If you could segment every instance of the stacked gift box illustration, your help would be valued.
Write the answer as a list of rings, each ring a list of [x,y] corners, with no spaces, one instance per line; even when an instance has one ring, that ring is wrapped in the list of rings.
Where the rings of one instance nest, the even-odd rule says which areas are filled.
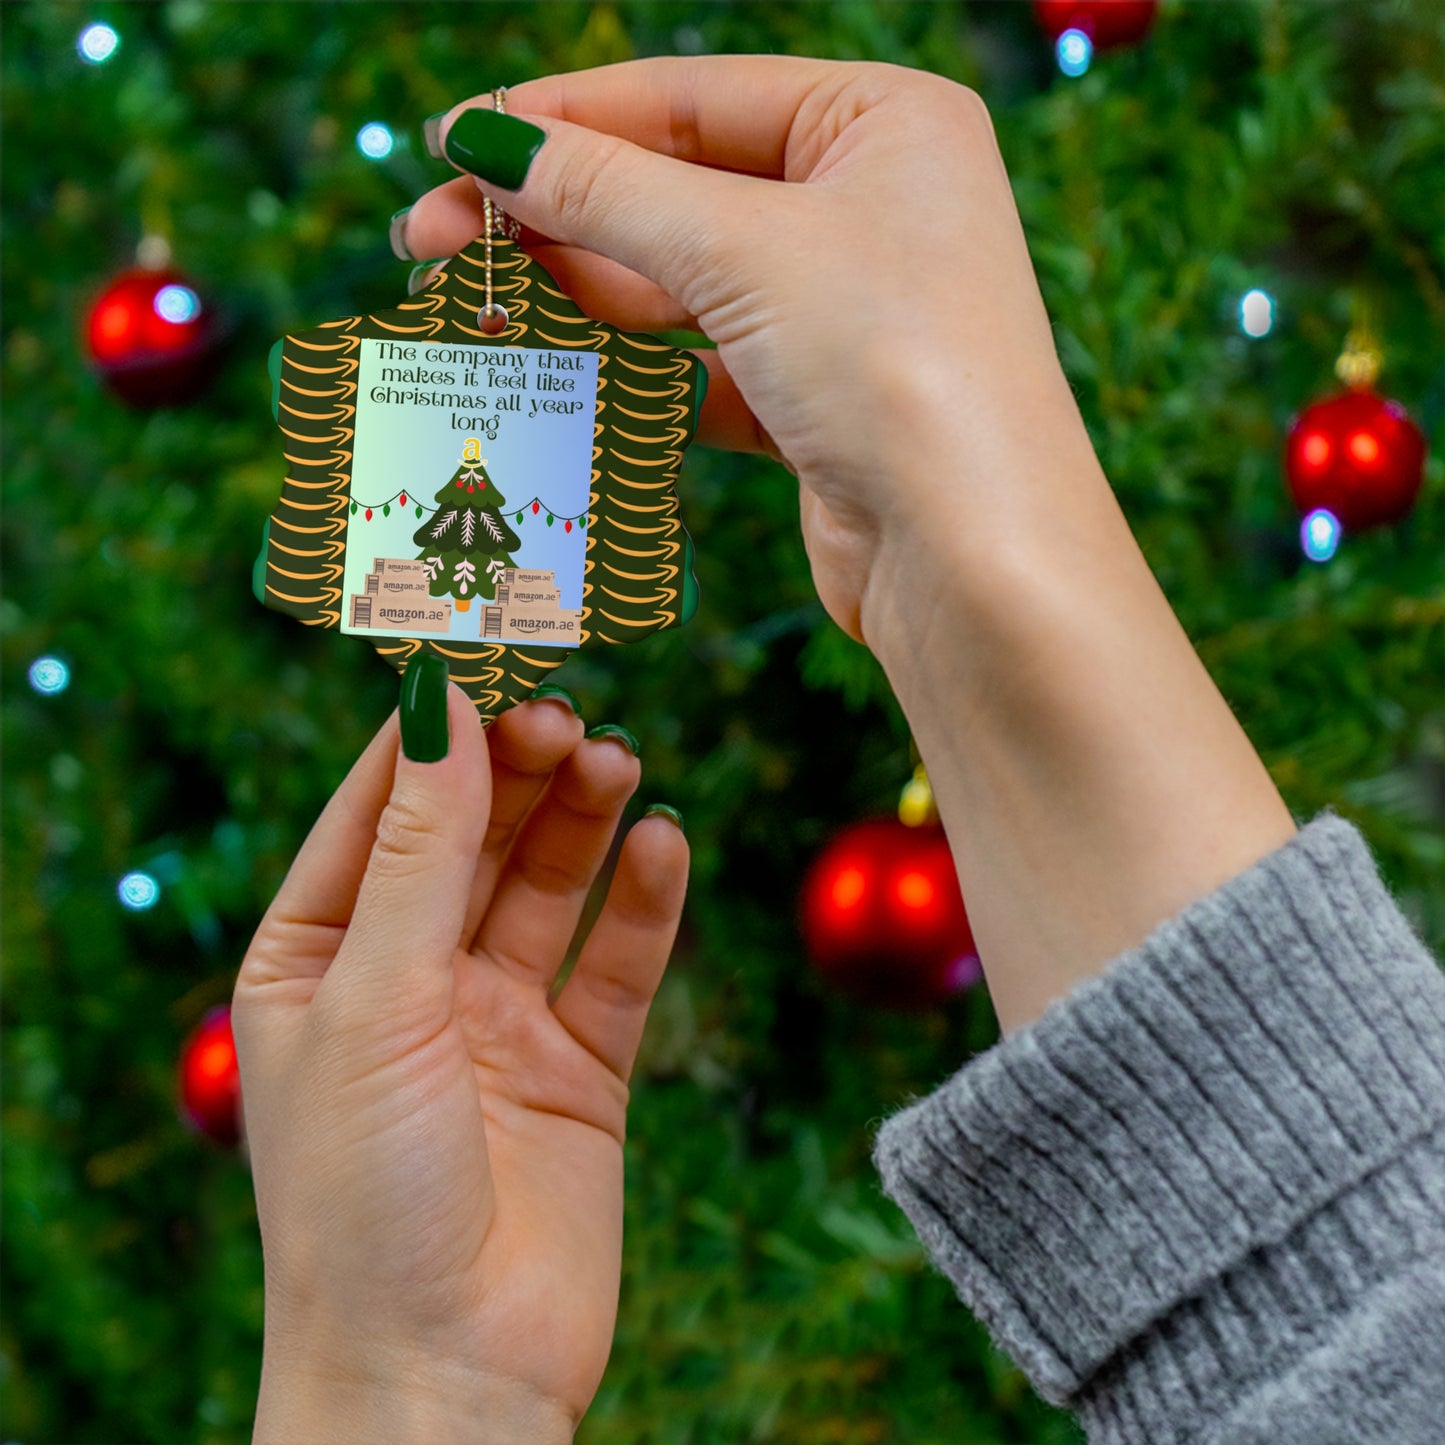
[[[522,543],[501,512],[507,501],[492,480],[476,439],[468,439],[456,472],[435,495],[436,511],[416,529],[412,542],[422,550],[416,558],[376,558],[361,592],[350,597],[350,627],[453,634],[453,611],[465,614],[476,600],[481,607],[480,634],[481,641],[580,644],[582,611],[561,607],[561,590],[552,570],[517,568],[512,554]]]

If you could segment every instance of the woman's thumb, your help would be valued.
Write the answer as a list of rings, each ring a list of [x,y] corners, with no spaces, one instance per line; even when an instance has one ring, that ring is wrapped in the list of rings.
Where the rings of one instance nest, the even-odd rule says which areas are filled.
[[[414,657],[403,678],[400,707],[401,741],[391,792],[382,815],[347,933],[324,982],[353,1004],[364,996],[367,1011],[385,1011],[394,1026],[437,1021],[439,1008],[449,1007],[454,957],[489,816],[491,782],[484,731],[463,690],[449,685],[447,663],[432,654]]]
[[[447,160],[476,177],[483,192],[517,220],[546,237],[603,255],[650,279],[684,304],[699,277],[706,274],[720,247],[729,247],[729,226],[752,209],[764,188],[758,181],[660,155],[619,138],[550,117],[539,117],[540,124],[481,105],[451,113],[441,127],[441,147]]]

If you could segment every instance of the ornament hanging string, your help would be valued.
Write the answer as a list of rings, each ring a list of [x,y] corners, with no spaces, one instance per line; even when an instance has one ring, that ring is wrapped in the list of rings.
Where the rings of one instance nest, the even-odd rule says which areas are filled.
[[[1375,335],[1369,303],[1357,292],[1352,300],[1352,324],[1334,368],[1337,378],[1346,386],[1354,390],[1368,390],[1374,386],[1384,362],[1382,349]]]
[[[520,225],[489,198],[483,197],[484,272],[484,304],[478,314],[478,325],[485,335],[499,335],[509,325],[509,315],[505,308],[497,304],[494,299],[493,244],[498,237],[516,242],[520,234]],[[496,87],[492,93],[493,109],[500,114],[505,114],[506,87]]]

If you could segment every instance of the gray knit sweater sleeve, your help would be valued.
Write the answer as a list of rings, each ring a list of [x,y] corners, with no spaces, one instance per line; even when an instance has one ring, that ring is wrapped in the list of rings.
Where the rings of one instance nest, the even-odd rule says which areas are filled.
[[[883,1126],[874,1153],[887,1192],[905,1211],[939,1269],[1046,1398],[1078,1410],[1094,1445],[1341,1445],[1445,1443],[1445,978],[1391,899],[1357,830],[1325,814],[1274,853],[1159,928],[1145,942]]]

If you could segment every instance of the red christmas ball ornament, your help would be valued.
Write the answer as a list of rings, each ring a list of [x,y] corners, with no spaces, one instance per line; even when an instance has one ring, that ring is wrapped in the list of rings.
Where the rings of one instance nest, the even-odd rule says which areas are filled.
[[[111,391],[138,407],[154,407],[186,401],[198,395],[214,373],[216,329],[213,318],[190,281],[174,270],[137,268],[122,273],[103,291],[90,310],[86,324],[87,352]]]
[[[1088,37],[1096,52],[1137,43],[1145,37],[1153,24],[1157,11],[1157,0],[1034,0],[1035,15],[1040,27],[1054,41],[1069,30],[1079,30]]]
[[[816,967],[836,988],[863,1002],[887,1008],[920,1009],[937,1005],[981,977],[979,961],[943,828],[935,824],[911,827],[893,819],[879,818],[850,825],[823,850],[806,875],[801,896],[801,924],[807,950]]]
[[[1320,508],[1331,512],[1346,532],[1397,522],[1409,513],[1421,486],[1426,452],[1425,437],[1398,402],[1386,399],[1369,388],[1359,386],[1308,405],[1292,423],[1285,444],[1284,464],[1289,491],[1302,517]]]
[[[240,1078],[228,1006],[220,1006],[209,1011],[183,1045],[178,1069],[178,1089],[183,1118],[199,1131],[221,1145],[233,1148],[240,1140]]]

